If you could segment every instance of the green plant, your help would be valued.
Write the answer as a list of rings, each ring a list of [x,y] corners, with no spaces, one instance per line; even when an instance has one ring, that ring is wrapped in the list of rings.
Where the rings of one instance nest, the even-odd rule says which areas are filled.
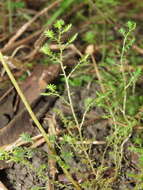
[[[52,84],[47,85],[46,92],[42,93],[42,95],[47,96],[54,95],[61,99],[66,106],[70,109],[70,113],[66,115],[59,109],[53,110],[60,118],[64,126],[66,133],[61,135],[60,138],[56,135],[48,135],[44,130],[33,113],[18,85],[9,69],[5,63],[2,54],[0,54],[0,58],[5,69],[23,101],[33,120],[44,137],[51,152],[49,158],[57,162],[75,189],[80,190],[81,188],[86,189],[112,189],[112,182],[119,176],[122,166],[122,162],[124,150],[124,146],[131,136],[133,127],[139,124],[139,120],[135,117],[142,105],[142,96],[136,92],[136,83],[142,72],[140,68],[135,67],[135,71],[131,72],[127,68],[128,66],[127,61],[130,48],[134,42],[134,37],[133,32],[136,26],[134,22],[128,22],[125,28],[119,29],[123,37],[123,43],[122,47],[118,49],[120,55],[116,56],[114,51],[104,56],[99,65],[96,64],[93,54],[82,56],[76,65],[70,71],[66,72],[66,65],[64,65],[64,50],[77,38],[77,34],[73,35],[69,40],[65,41],[63,39],[63,35],[71,29],[72,25],[66,25],[63,20],[58,20],[54,25],[52,30],[45,30],[44,35],[50,40],[44,44],[41,50],[54,64],[60,64],[62,72],[62,82],[64,82],[67,93],[67,97],[65,98],[59,93],[56,85]],[[92,109],[93,109],[97,106],[105,110],[103,118],[108,120],[111,126],[110,135],[106,136],[107,145],[100,161],[100,165],[96,165],[96,161],[92,158],[90,153],[91,149],[91,143],[84,137],[83,128],[87,113]],[[97,82],[102,89],[96,93],[96,98],[90,97],[83,100],[84,110],[83,115],[79,117],[76,111],[75,103],[72,98],[73,93],[71,88],[78,87],[84,87],[84,84],[95,81],[93,77],[88,74],[81,74],[80,71],[91,64],[87,64],[92,60],[96,73]],[[0,154],[0,159],[18,162],[26,165],[31,168],[33,167],[27,161],[32,155],[31,149],[19,148],[9,153],[1,151]],[[104,173],[110,168],[106,163],[105,158],[107,154],[114,166],[114,171],[113,176],[108,179],[104,178]],[[75,157],[88,173],[87,175],[83,174],[82,167],[71,167],[71,166]],[[43,177],[44,176],[43,172],[46,166],[42,165],[36,172],[39,177]],[[49,44],[52,42],[57,43],[59,50],[55,52],[51,50]],[[80,184],[71,176],[74,174],[84,179],[84,181]],[[22,139],[32,143],[31,137],[26,134],[21,135]],[[66,186],[55,181],[53,183],[60,187],[64,187]],[[89,180],[88,174],[92,174],[94,178]],[[33,187],[33,189],[40,189],[40,187]],[[59,153],[55,152],[54,145]],[[142,175],[140,175],[140,182],[142,178]],[[21,157],[25,158],[27,159],[21,159]],[[142,150],[140,150],[141,154],[142,154]],[[92,39],[89,38],[87,41]]]
[[[41,164],[40,166],[36,167],[34,165],[31,161],[31,159],[35,156],[38,151],[39,154],[40,150],[36,149],[29,148],[23,147],[15,147],[14,149],[8,152],[6,151],[0,150],[0,160],[4,160],[4,161],[9,163],[10,162],[17,164],[19,164],[25,168],[26,168],[27,172],[28,173],[29,173],[33,172],[37,177],[43,181],[49,181],[49,177],[45,174],[48,169],[48,165],[46,164]],[[41,189],[45,189],[46,187],[43,188],[39,187],[35,187],[31,189],[36,189],[36,188],[40,190]],[[48,159],[48,155],[46,155],[47,157]],[[24,135],[27,136],[27,134]],[[28,141],[29,143],[29,140]]]
[[[141,73],[141,69],[136,69],[136,71],[131,73],[125,70],[126,64],[126,57],[128,52],[134,41],[133,32],[136,26],[134,22],[127,22],[127,29],[122,28],[120,31],[124,38],[123,41],[123,45],[121,49],[120,61],[119,65],[109,59],[107,59],[112,65],[111,72],[108,72],[108,69],[97,74],[102,76],[102,80],[99,81],[102,91],[97,93],[97,98],[95,99],[89,98],[85,100],[85,111],[80,122],[77,117],[74,108],[72,100],[72,92],[70,91],[71,85],[77,85],[77,82],[72,84],[71,80],[72,74],[74,73],[81,63],[79,62],[75,68],[67,75],[63,63],[63,51],[70,43],[74,41],[77,35],[75,35],[67,42],[62,42],[62,35],[70,29],[71,25],[67,25],[65,26],[63,21],[58,21],[54,26],[57,31],[49,30],[44,33],[52,41],[56,41],[59,45],[59,52],[55,53],[50,50],[47,43],[42,47],[41,51],[48,55],[52,61],[60,64],[62,69],[63,74],[68,96],[68,100],[67,105],[70,106],[73,118],[79,133],[79,137],[81,144],[79,147],[75,145],[78,140],[69,129],[71,136],[67,136],[69,140],[68,142],[73,148],[75,152],[80,148],[83,152],[87,159],[83,161],[89,164],[91,171],[96,175],[96,179],[92,185],[98,181],[101,177],[106,167],[107,166],[101,165],[99,168],[98,172],[96,173],[91,160],[86,150],[85,146],[83,142],[84,137],[82,135],[82,128],[85,117],[88,111],[95,105],[103,108],[106,112],[105,117],[112,120],[113,125],[111,135],[107,137],[107,144],[106,151],[108,147],[113,147],[111,153],[110,151],[110,156],[115,164],[115,173],[114,178],[116,178],[122,166],[121,165],[123,154],[124,145],[130,137],[132,133],[132,129],[137,123],[136,119],[131,117],[137,113],[141,104],[136,102],[134,103],[134,107],[130,104],[136,99],[135,90],[135,85]],[[50,90],[50,94],[45,92],[43,95],[49,95],[53,94],[58,95],[58,92],[56,91],[54,86],[48,85],[48,90]],[[103,181],[103,186],[108,187],[110,181]],[[85,80],[84,76],[78,78],[80,82],[79,85],[81,85],[83,80]],[[64,123],[68,124],[67,120],[62,116]],[[107,67],[106,63],[102,63],[101,66]],[[62,150],[62,144],[59,145],[61,152]],[[102,164],[104,163],[104,153],[103,156],[103,160]],[[86,61],[87,57],[82,60]],[[100,181],[99,186],[102,185]],[[122,126],[126,125],[126,127]],[[81,155],[78,156],[81,157]]]
[[[40,123],[32,110],[31,107],[25,97],[18,84],[8,66],[8,65],[4,59],[4,58],[1,52],[0,53],[0,59],[3,66],[11,81],[18,93],[26,108],[29,114],[34,122],[45,139],[46,142],[48,147],[52,154],[54,159],[58,162],[60,166],[63,170],[68,179],[70,180],[77,190],[79,190],[81,189],[79,185],[72,177],[68,171],[65,166],[64,161],[62,161],[62,159],[58,156],[53,148],[49,139],[49,137]],[[57,27],[59,27],[60,22],[57,22]],[[52,34],[51,32],[50,34]]]
[[[133,127],[137,125],[138,121],[136,120],[135,116],[139,109],[142,103],[139,103],[139,97],[136,93],[135,86],[136,86],[136,82],[141,74],[141,70],[138,68],[132,73],[126,69],[127,67],[127,63],[126,65],[129,50],[132,45],[134,41],[133,31],[135,30],[136,24],[129,21],[126,26],[128,27],[120,29],[120,31],[123,36],[123,45],[120,52],[120,60],[108,59],[110,58],[104,60],[108,62],[100,64],[108,69],[106,70],[102,70],[100,73],[102,77],[102,88],[104,88],[104,92],[99,92],[96,101],[97,105],[105,109],[106,111],[105,118],[112,119],[112,126],[111,135],[107,136],[108,147],[112,147],[112,151],[110,151],[110,156],[114,163],[116,172],[114,177],[116,178],[120,172],[124,149],[124,146],[131,136]]]
[[[63,60],[63,53],[67,46],[68,46],[76,39],[77,35],[78,34],[76,34],[67,41],[66,42],[62,41],[62,37],[64,33],[68,31],[71,27],[71,23],[70,25],[65,25],[63,20],[60,20],[56,22],[54,26],[55,30],[51,30],[45,31],[45,35],[52,41],[56,42],[59,46],[59,51],[58,53],[52,52],[50,48],[49,47],[48,43],[44,44],[44,45],[41,49],[41,51],[45,54],[55,63],[59,63],[61,67],[67,92],[68,100],[63,99],[64,103],[65,103],[70,107],[73,119],[69,119],[72,120],[72,126],[73,124],[77,127],[78,134],[76,138],[74,132],[73,134],[69,125],[70,124],[71,126],[71,122],[70,122],[62,116],[63,120],[65,124],[69,124],[66,126],[68,130],[70,135],[64,136],[62,141],[61,141],[60,145],[57,145],[60,150],[61,154],[60,156],[64,159],[66,164],[65,167],[69,168],[68,164],[66,160],[72,160],[72,154],[76,154],[73,152],[78,152],[78,151],[82,152],[77,156],[81,157],[81,162],[87,163],[87,167],[89,167],[95,175],[95,170],[93,166],[93,164],[86,149],[87,149],[87,145],[84,144],[84,138],[82,135],[82,129],[86,114],[88,112],[92,105],[92,101],[94,102],[94,100],[86,101],[85,106],[85,111],[82,117],[81,121],[79,121],[78,117],[77,117],[72,99],[71,85],[75,84],[74,80],[71,79],[76,70],[86,64],[88,55],[82,57],[77,65],[71,70],[69,74],[66,74],[65,65],[64,67]],[[56,90],[56,89],[55,85],[49,85],[47,86],[48,92],[44,93],[41,94],[45,95],[55,95],[60,97],[60,96]],[[71,150],[72,151],[68,153],[64,151],[63,144],[64,146],[64,141],[68,144]],[[82,76],[84,77],[79,78],[80,84],[81,86],[82,81],[86,80],[85,81],[90,79],[91,78],[87,76]],[[83,158],[82,154],[84,154],[86,158],[87,159]],[[80,145],[79,142],[77,145],[77,141],[81,141]]]

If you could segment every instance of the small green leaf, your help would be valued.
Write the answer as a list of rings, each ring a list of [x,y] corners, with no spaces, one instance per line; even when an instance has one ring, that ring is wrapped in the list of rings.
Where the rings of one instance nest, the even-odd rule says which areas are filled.
[[[52,92],[56,92],[56,87],[57,89],[56,85],[52,84],[49,84],[49,86],[48,84],[46,88]]]
[[[60,29],[62,28],[62,25],[63,27],[65,23],[64,20],[60,19],[62,20],[58,20],[54,25],[55,28]]]
[[[71,37],[68,41],[67,44],[71,44],[74,40],[75,42],[76,37],[77,39],[78,34],[77,33]]]
[[[71,29],[72,25],[73,24],[69,24],[67,25],[63,28],[62,33],[66,33],[67,32]]]
[[[51,56],[52,54],[52,53],[51,49],[50,49],[48,44],[44,44],[44,46],[40,49],[40,53],[41,52],[47,55]]]
[[[52,30],[48,30],[44,32],[44,35],[49,38],[52,39],[54,39],[55,34],[54,33]]]
[[[126,35],[126,32],[124,28],[120,28],[119,32],[124,36]]]
[[[134,30],[135,30],[136,26],[136,23],[133,21],[128,21],[127,24],[128,29],[129,27],[129,31]]]

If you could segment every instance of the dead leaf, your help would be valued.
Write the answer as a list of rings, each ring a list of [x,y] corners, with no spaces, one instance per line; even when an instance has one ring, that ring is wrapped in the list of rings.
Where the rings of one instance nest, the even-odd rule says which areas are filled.
[[[40,95],[43,89],[42,87],[42,90],[40,85],[39,87],[39,79],[43,72],[45,73],[45,76],[43,80],[48,84],[50,82],[59,75],[60,68],[58,65],[46,66],[40,65],[36,67],[35,68],[31,76],[27,78],[21,86],[21,88],[23,91],[25,95],[25,96],[32,107],[33,108],[36,103],[36,99],[39,102]],[[5,144],[10,144],[19,138],[19,135],[22,133],[27,132],[31,134],[36,133],[37,129],[35,129],[30,121],[30,117],[26,109],[24,107],[23,109],[23,104],[21,102],[20,107],[21,112],[20,110],[18,113],[11,121],[8,125],[1,129],[0,130],[0,146],[7,145]],[[49,99],[46,106],[44,111],[48,109],[46,108],[51,104],[53,100]],[[45,103],[44,101],[42,106],[41,104],[41,107],[43,107]]]

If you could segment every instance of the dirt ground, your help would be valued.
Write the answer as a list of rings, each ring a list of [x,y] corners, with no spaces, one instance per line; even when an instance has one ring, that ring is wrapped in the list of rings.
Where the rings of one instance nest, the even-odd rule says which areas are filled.
[[[105,142],[106,138],[111,132],[111,128],[107,120],[100,117],[104,113],[102,109],[97,107],[95,107],[87,114],[86,119],[87,123],[84,127],[84,134],[87,139],[95,139],[101,143],[93,145],[91,147],[90,153],[91,157],[95,162],[97,168],[101,164],[102,156],[105,150],[106,146]],[[23,190],[32,189],[34,186],[43,187],[47,184],[47,180],[42,179],[45,177],[39,178],[35,172],[27,166],[23,166],[20,164],[11,164],[13,165],[9,168],[2,170],[0,176],[1,180],[6,186],[10,190]],[[127,149],[125,149],[125,153],[126,157],[123,160],[123,167],[121,171],[120,177],[113,184],[112,189],[117,190],[130,189],[134,189],[134,182],[132,182],[132,178],[128,176],[128,173],[133,172],[138,172],[139,169],[135,167],[136,155]],[[86,84],[82,87],[76,88],[72,88],[73,94],[73,99],[75,103],[75,106],[77,113],[82,114],[84,110],[83,99],[91,97],[95,97],[96,92],[99,88],[95,81],[90,84]],[[45,143],[39,146],[40,147],[35,150],[32,158],[30,158],[30,162],[34,168],[39,168],[43,164],[47,165],[48,161],[48,150]],[[46,128],[50,126],[43,123],[48,115],[52,115],[55,108],[62,110],[64,114],[71,114],[69,109],[63,103],[60,99],[56,99],[53,104],[46,113],[42,116],[41,120]],[[113,159],[108,152],[112,151],[109,149],[106,153],[104,162],[108,167],[104,174],[104,179],[106,180],[114,175],[114,168]],[[70,161],[69,164],[73,172],[75,168],[79,168],[80,172],[78,177],[77,175],[76,178],[84,178],[81,174],[88,175],[88,169],[86,165],[82,164],[75,158]],[[56,175],[56,179],[66,187],[59,187],[55,185],[56,189],[70,189],[74,189],[70,185],[69,181],[63,173],[59,171]],[[61,130],[65,130],[62,127],[61,122],[58,121],[58,116],[56,116],[58,125],[56,126]],[[48,175],[49,170],[45,167],[44,172],[45,176]],[[127,142],[126,147],[128,147],[131,142]],[[62,96],[67,97],[66,91]],[[45,104],[48,104],[48,97],[46,101],[45,99]],[[69,147],[65,145],[65,150],[69,149]],[[89,177],[95,177],[93,176],[89,176]]]

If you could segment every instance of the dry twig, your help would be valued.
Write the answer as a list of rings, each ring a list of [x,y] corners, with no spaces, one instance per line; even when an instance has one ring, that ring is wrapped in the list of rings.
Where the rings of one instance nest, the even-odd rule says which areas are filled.
[[[38,19],[36,18],[38,18],[42,15],[46,13],[48,11],[54,7],[58,5],[61,0],[57,0],[59,1],[56,1],[48,6],[49,7],[44,8],[43,10],[39,12],[30,20],[21,27],[17,32],[9,41],[5,46],[4,48],[6,48],[12,45],[16,40],[17,39],[22,35],[33,22],[36,22],[34,21]]]

